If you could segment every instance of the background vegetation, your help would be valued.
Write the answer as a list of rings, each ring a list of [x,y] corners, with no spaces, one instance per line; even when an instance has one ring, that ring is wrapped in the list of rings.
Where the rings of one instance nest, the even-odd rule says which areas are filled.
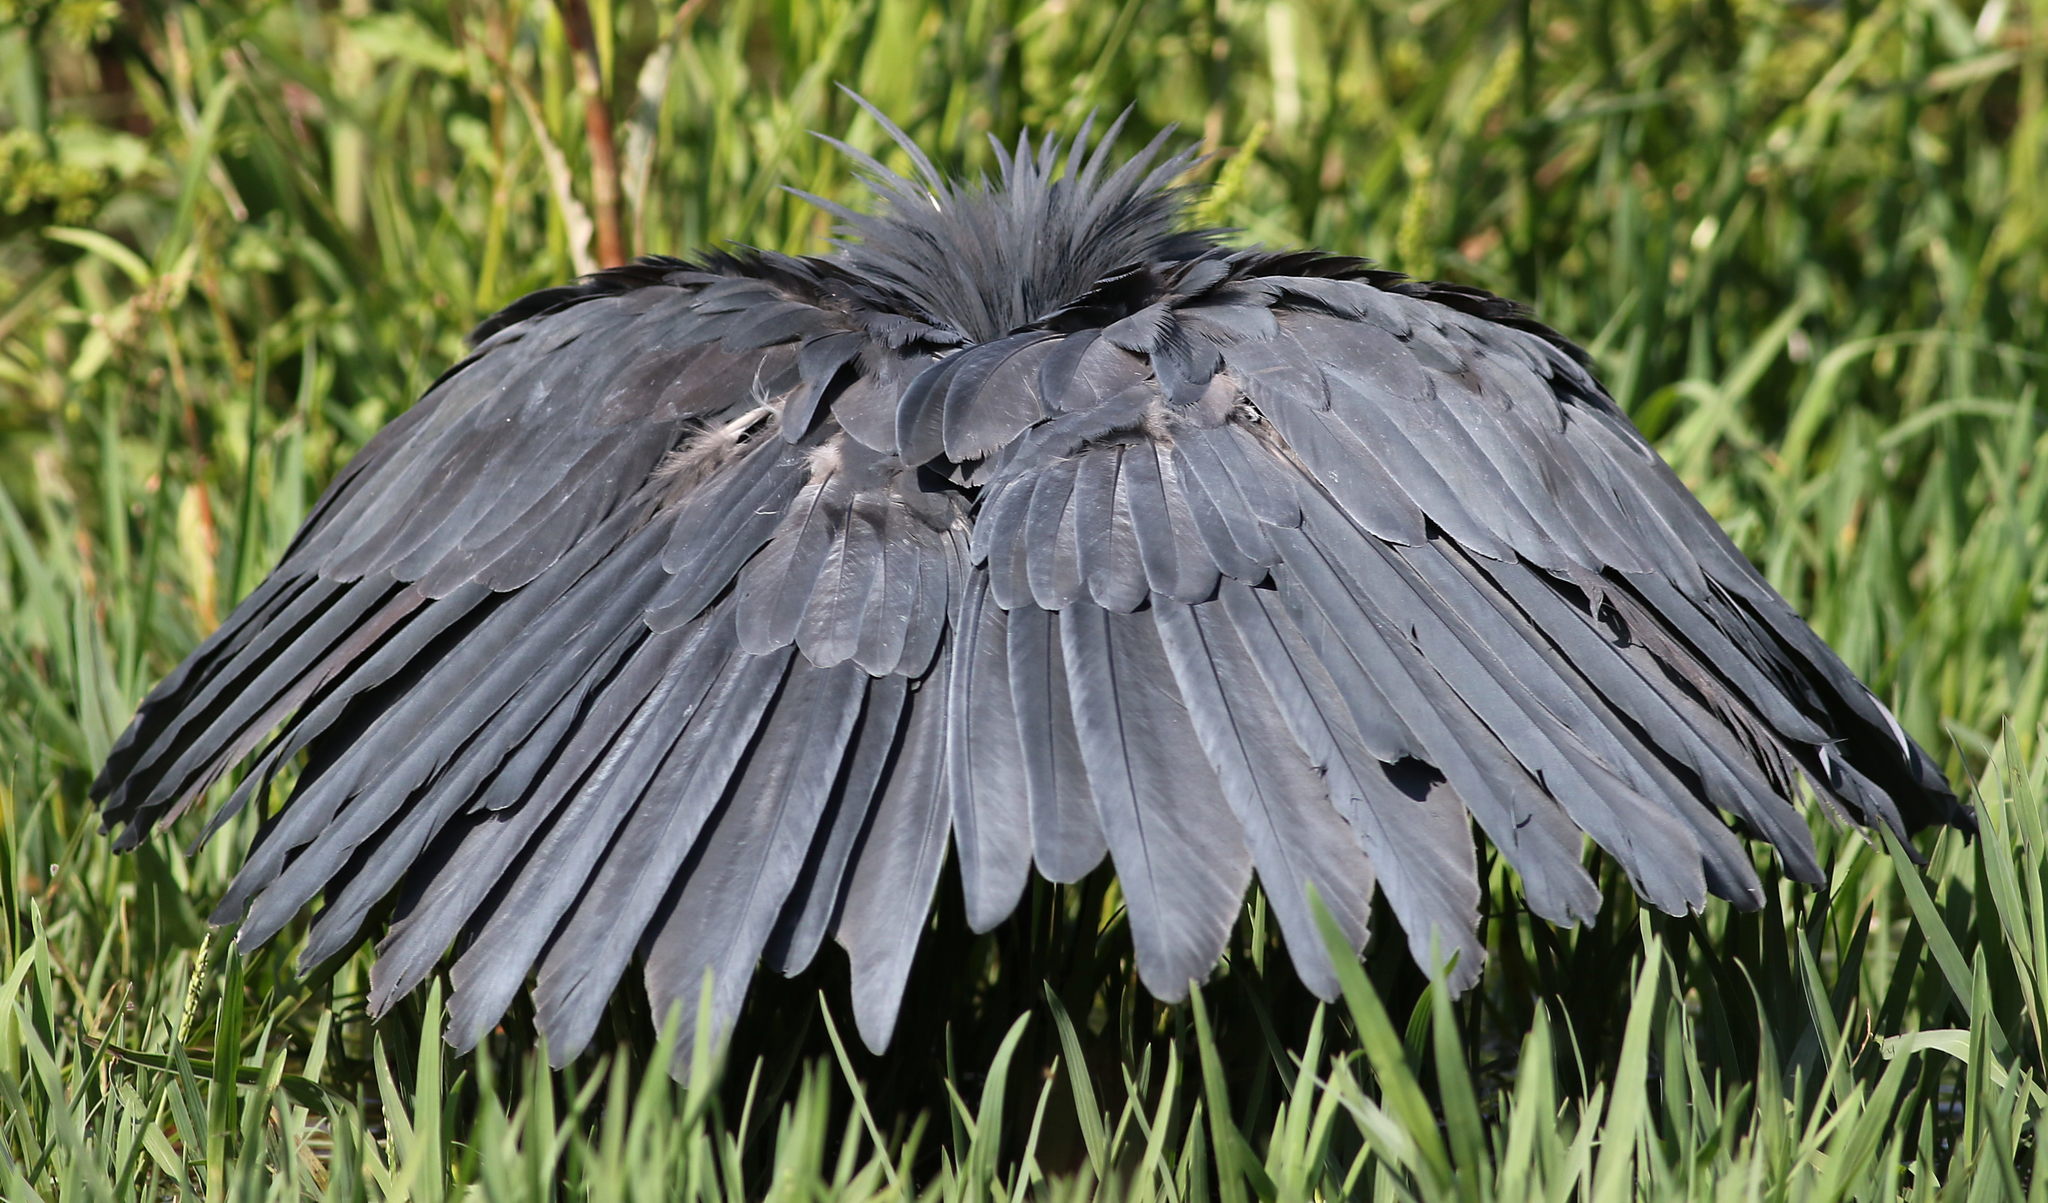
[[[829,1197],[1289,1199],[2048,1198],[2048,818],[2048,547],[2048,273],[2048,5],[1944,0],[1375,0],[568,0],[529,8],[494,0],[0,1],[0,1196],[10,1200]],[[1257,904],[1200,1006],[1158,1009],[1138,992],[1104,883],[1035,893],[1021,919],[980,942],[943,917],[914,987],[922,1005],[886,1059],[840,1044],[833,971],[760,991],[723,1073],[671,1084],[647,1018],[622,1011],[606,1051],[554,1077],[515,1022],[476,1059],[443,1054],[434,997],[373,1028],[363,1015],[366,955],[300,982],[283,947],[243,960],[199,921],[252,830],[243,822],[190,858],[171,837],[116,859],[96,834],[84,786],[136,699],[262,574],[335,467],[454,358],[478,316],[620,250],[680,250],[720,239],[817,250],[825,222],[781,184],[848,199],[846,165],[806,130],[880,142],[833,82],[852,84],[960,169],[990,160],[983,138],[1134,106],[1133,140],[1171,121],[1213,151],[1201,215],[1273,244],[1314,243],[1519,296],[1594,349],[1615,392],[1745,547],[1969,788],[1985,838],[1923,838],[1930,864],[1817,821],[1835,872],[1826,892],[1784,889],[1760,915],[1643,916],[1615,880],[1597,926],[1567,933],[1530,921],[1494,871],[1488,985],[1455,1002],[1425,988],[1396,951],[1374,953],[1339,1007],[1318,1012],[1290,981]]]

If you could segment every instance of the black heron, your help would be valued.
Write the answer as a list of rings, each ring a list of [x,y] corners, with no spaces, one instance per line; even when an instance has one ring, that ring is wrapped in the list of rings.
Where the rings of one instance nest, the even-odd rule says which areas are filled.
[[[1474,822],[1518,873],[1531,910],[1559,924],[1590,918],[1601,898],[1581,859],[1589,836],[1662,911],[1760,905],[1764,890],[1741,837],[1766,840],[1790,878],[1825,880],[1798,799],[1806,789],[1838,818],[1899,833],[1971,821],[1929,756],[1751,566],[1607,396],[1580,350],[1506,300],[1320,252],[1236,249],[1180,223],[1187,154],[1112,157],[1115,135],[998,149],[997,179],[954,183],[890,125],[915,170],[906,178],[849,149],[879,196],[872,214],[831,206],[844,237],[821,258],[742,250],[643,260],[522,298],[477,328],[473,352],[363,448],[321,499],[276,569],[142,705],[93,788],[129,848],[253,753],[253,765],[208,832],[304,760],[214,916],[254,947],[315,902],[305,961],[347,952],[394,897],[371,980],[380,1012],[453,955],[450,1040],[473,1045],[532,979],[537,1020],[558,1061],[579,1051],[636,959],[655,1010],[729,1025],[759,964],[792,975],[833,938],[849,955],[857,1025],[872,1048],[886,1044],[950,845],[974,930],[1003,922],[1035,872],[1068,883],[1112,860],[1144,984],[1171,1001],[1216,965],[1256,871],[1303,983],[1328,998],[1337,980],[1310,913],[1311,888],[1357,950],[1380,892],[1417,957],[1465,987],[1481,972]]]

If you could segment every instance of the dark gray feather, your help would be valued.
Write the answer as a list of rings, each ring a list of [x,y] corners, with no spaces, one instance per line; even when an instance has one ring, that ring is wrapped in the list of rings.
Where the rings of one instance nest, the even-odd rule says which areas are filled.
[[[1113,613],[1082,603],[1061,612],[1058,623],[1081,759],[1124,893],[1141,978],[1156,997],[1171,1001],[1184,997],[1191,982],[1204,981],[1222,953],[1250,877],[1251,863],[1242,831],[1202,750],[1150,616]]]
[[[952,627],[955,632],[945,704],[947,717],[947,792],[951,798],[953,835],[970,926],[977,931],[988,931],[1010,914],[1027,883],[1032,856],[1029,798],[1009,675],[1008,616],[990,597],[984,584],[969,588]]]
[[[945,796],[945,715],[942,667],[910,696],[908,722],[866,830],[854,853],[845,900],[835,926],[835,938],[846,949],[851,963],[853,1002],[858,1031],[870,1049],[885,1049],[893,1030],[919,935],[923,932],[947,844],[949,811]]]
[[[714,1036],[722,1040],[737,1012],[760,956],[818,834],[869,679],[853,665],[816,668],[795,662],[715,821],[683,867],[677,887],[648,928],[644,976],[653,1013],[664,1016],[679,1006],[683,1031],[696,1031],[700,991],[708,975],[712,1010],[707,1019]]]
[[[908,682],[902,676],[885,676],[870,682],[841,778],[834,791],[830,821],[814,842],[812,852],[763,954],[767,963],[778,972],[791,976],[809,965],[832,928],[845,895],[846,872],[856,846],[867,828],[874,801],[902,733]]]
[[[1108,850],[1094,805],[1079,747],[1064,661],[1056,630],[1056,615],[1027,605],[1009,612],[1007,620],[1008,675],[1023,757],[1023,779],[1029,802],[1033,854],[1039,873],[1053,882],[1074,882],[1092,871]]]
[[[1264,890],[1272,904],[1299,976],[1320,998],[1335,999],[1340,985],[1311,905],[1312,896],[1325,906],[1355,951],[1365,944],[1374,890],[1374,873],[1308,762],[1292,749],[1287,727],[1226,613],[1215,603],[1192,607],[1155,599],[1153,611],[1163,646],[1200,743],[1243,832]]]

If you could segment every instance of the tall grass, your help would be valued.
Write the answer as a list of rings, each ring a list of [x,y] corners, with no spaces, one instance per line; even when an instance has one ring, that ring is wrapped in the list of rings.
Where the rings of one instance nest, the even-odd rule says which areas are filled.
[[[2048,425],[2048,9],[2037,3],[1328,0],[731,0],[650,6],[241,1],[189,6],[0,0],[0,1166],[0,1199],[837,1198],[841,1197],[1249,1199],[2032,1198],[2048,1195],[2038,1123],[2048,1104],[2048,747]],[[1035,890],[1015,921],[976,940],[946,894],[890,1057],[849,1044],[836,969],[758,988],[725,1063],[672,1083],[654,1018],[621,1006],[599,1054],[553,1075],[518,1016],[473,1059],[444,1053],[434,994],[374,1027],[365,1018],[366,954],[298,980],[283,948],[244,959],[201,921],[253,829],[242,821],[194,856],[168,837],[117,859],[97,836],[83,787],[137,698],[262,574],[337,465],[460,352],[463,331],[497,304],[595,264],[608,206],[627,250],[680,250],[723,239],[815,250],[827,223],[781,185],[857,201],[844,161],[806,131],[883,144],[835,82],[858,88],[958,170],[991,163],[984,138],[1133,107],[1133,140],[1171,121],[1212,152],[1199,216],[1275,244],[1313,243],[1519,296],[1594,350],[1614,391],[1747,550],[1968,787],[1985,835],[1925,840],[1928,859],[1820,824],[1829,888],[1779,890],[1763,912],[1674,919],[1638,911],[1618,879],[1597,925],[1564,932],[1531,920],[1492,867],[1486,986],[1452,1001],[1383,940],[1331,1009],[1301,995],[1255,899],[1225,967],[1190,1006],[1147,1001],[1100,881]]]

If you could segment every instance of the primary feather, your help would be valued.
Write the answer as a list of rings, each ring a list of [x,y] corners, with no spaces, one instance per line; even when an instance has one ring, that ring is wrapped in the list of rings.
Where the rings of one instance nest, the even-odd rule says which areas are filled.
[[[529,981],[555,1056],[574,1056],[635,961],[651,1001],[730,1025],[757,963],[797,973],[830,936],[850,955],[857,1026],[874,1048],[887,1042],[949,845],[976,930],[1004,921],[1035,871],[1071,882],[1109,856],[1124,888],[1140,976],[1159,997],[1178,998],[1216,964],[1255,871],[1305,984],[1327,998],[1337,981],[1310,915],[1313,893],[1357,949],[1381,893],[1416,958],[1468,986],[1481,971],[1474,822],[1518,872],[1532,910],[1563,924],[1591,917],[1600,902],[1580,850],[1590,836],[1661,909],[1760,905],[1763,889],[1736,832],[1768,841],[1797,880],[1824,879],[1796,799],[1804,788],[1848,820],[1895,830],[1971,822],[1930,759],[1744,559],[1605,395],[1579,351],[1505,301],[1319,253],[1236,250],[1178,224],[1185,155],[1112,158],[1116,129],[1002,152],[996,180],[950,182],[899,133],[914,179],[851,151],[884,202],[873,214],[844,210],[840,248],[814,259],[745,251],[643,261],[523,298],[478,328],[475,351],[366,446],[329,490],[271,576],[145,701],[93,787],[126,848],[262,748],[229,813],[302,752],[307,761],[216,913],[258,944],[321,897],[306,958],[340,954],[396,898],[372,982],[380,1012],[454,954],[451,1040],[474,1043]]]

